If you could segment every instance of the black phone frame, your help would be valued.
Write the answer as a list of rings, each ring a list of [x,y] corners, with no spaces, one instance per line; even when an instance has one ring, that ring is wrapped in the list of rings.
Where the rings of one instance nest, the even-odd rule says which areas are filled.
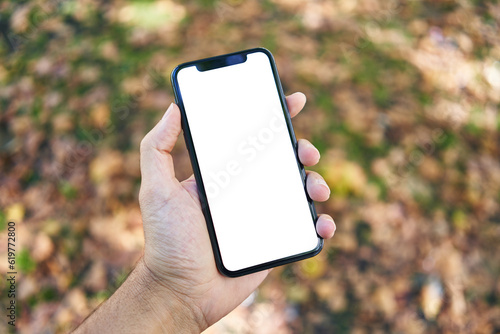
[[[315,256],[322,250],[324,242],[322,238],[318,235],[318,243],[316,247],[310,251],[249,267],[235,271],[231,271],[224,266],[220,252],[209,206],[201,173],[184,106],[177,78],[179,71],[187,67],[196,66],[198,70],[203,71],[232,65],[246,61],[246,56],[249,54],[259,52],[265,53],[270,62],[277,90],[296,158],[297,163],[307,198],[312,218],[315,226],[318,218],[314,203],[307,193],[306,184],[306,173],[303,165],[300,161],[298,155],[298,146],[295,134],[293,129],[290,115],[274,58],[270,51],[262,47],[258,47],[222,55],[201,59],[180,64],[171,72],[171,81],[176,103],[179,107],[181,112],[181,121],[184,138],[189,154],[192,167],[196,182],[202,210],[207,226],[217,268],[224,275],[230,277],[237,277],[268,269],[301,260]]]

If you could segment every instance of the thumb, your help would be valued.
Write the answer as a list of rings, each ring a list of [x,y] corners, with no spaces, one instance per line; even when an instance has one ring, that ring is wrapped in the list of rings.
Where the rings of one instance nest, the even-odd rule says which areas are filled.
[[[141,143],[140,150],[140,161],[142,181],[142,187],[164,191],[171,193],[179,184],[175,177],[174,166],[171,152],[181,131],[181,122],[180,111],[176,104],[172,103],[167,110],[162,118],[157,124],[144,138]]]

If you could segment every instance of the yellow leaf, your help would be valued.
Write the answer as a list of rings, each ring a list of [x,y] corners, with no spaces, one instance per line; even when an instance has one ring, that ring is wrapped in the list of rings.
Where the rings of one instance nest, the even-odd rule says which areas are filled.
[[[421,295],[421,307],[424,314],[427,319],[435,319],[441,309],[443,302],[443,288],[440,282],[435,278],[422,288]]]
[[[290,301],[298,303],[305,302],[309,297],[309,290],[306,286],[297,284],[290,287],[287,292],[287,296]]]
[[[325,261],[321,256],[318,256],[304,260],[300,262],[300,268],[301,272],[305,277],[310,278],[316,278],[321,277],[324,273],[326,269],[326,266]]]
[[[25,209],[22,203],[15,203],[7,208],[6,212],[6,216],[9,221],[18,222],[22,221],[24,217],[25,213]]]
[[[102,127],[109,123],[110,111],[110,107],[106,104],[99,104],[95,106],[94,106],[90,113],[91,121],[94,126],[98,127]]]

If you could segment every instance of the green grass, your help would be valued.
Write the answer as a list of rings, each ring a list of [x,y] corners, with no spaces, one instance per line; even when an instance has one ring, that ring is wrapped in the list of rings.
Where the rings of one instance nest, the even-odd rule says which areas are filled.
[[[7,227],[7,219],[4,212],[1,209],[0,212],[0,232],[4,231]]]
[[[62,195],[67,199],[70,200],[75,199],[78,195],[78,189],[73,186],[68,182],[66,181],[62,181],[59,185],[59,190]]]
[[[19,269],[22,273],[27,274],[32,273],[36,268],[36,264],[34,260],[32,258],[30,254],[28,249],[24,248],[19,252],[17,256],[16,263]]]
[[[358,245],[370,245],[372,244],[371,237],[371,226],[367,223],[363,221],[359,221],[356,225],[355,232],[358,243]]]

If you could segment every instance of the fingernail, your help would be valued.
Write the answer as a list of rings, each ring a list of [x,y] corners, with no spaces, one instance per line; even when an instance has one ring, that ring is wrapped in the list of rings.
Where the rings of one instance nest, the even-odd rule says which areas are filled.
[[[327,216],[323,218],[329,221],[333,224],[335,224],[334,220],[333,219],[333,218]]]
[[[332,218],[328,216],[324,216],[324,219],[328,220],[332,224],[334,228],[333,230],[332,237],[334,236],[337,228],[336,229],[336,225],[333,219],[334,218]]]
[[[163,119],[170,113],[173,108],[173,103],[171,103],[169,107],[167,109],[162,118]]]
[[[328,191],[330,195],[330,189],[328,185],[324,179],[322,178],[317,178],[315,182],[315,183],[324,187],[328,190]]]
[[[314,146],[313,146],[315,149],[317,153],[319,158],[321,158],[321,155],[319,150]]]

